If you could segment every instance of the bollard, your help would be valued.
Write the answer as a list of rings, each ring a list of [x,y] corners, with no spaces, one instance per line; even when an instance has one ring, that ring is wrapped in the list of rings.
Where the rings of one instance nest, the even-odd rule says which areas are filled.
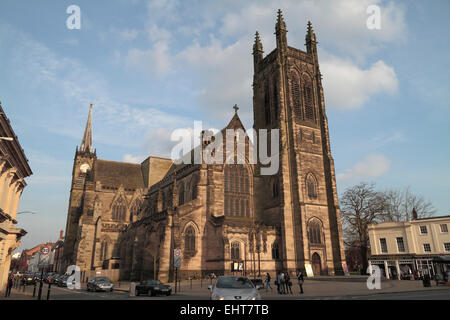
[[[51,284],[49,281],[48,287],[47,296],[47,300],[49,300],[50,296]]]
[[[202,287],[202,282],[203,278],[201,276],[200,280],[201,278],[201,284],[200,282],[201,285],[201,289]]]
[[[43,283],[42,279],[41,278],[38,294],[38,300],[41,300],[42,295]]]
[[[190,278],[190,288],[192,291],[192,278]]]
[[[36,294],[36,288],[37,284],[35,280],[34,284],[33,295],[34,298]]]
[[[23,284],[23,292],[25,292],[26,286],[25,281]]]

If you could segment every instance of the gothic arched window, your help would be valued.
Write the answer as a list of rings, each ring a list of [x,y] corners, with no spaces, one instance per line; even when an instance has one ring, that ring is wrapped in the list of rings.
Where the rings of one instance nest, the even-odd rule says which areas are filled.
[[[247,168],[243,165],[226,165],[224,171],[225,209],[225,216],[244,217],[250,217],[250,177]]]
[[[312,174],[309,174],[306,180],[307,193],[309,198],[312,199],[317,199],[318,197],[317,184],[316,180]]]
[[[271,123],[271,119],[270,100],[270,94],[269,85],[268,81],[265,82],[264,91],[265,96],[264,100],[265,116],[265,124],[268,125]]]
[[[301,111],[301,102],[300,85],[300,81],[296,73],[292,73],[291,78],[291,93],[294,112],[297,118],[300,119],[302,118]]]
[[[240,243],[236,241],[231,244],[231,259],[234,260],[240,260],[241,255],[240,254]]]
[[[185,200],[185,194],[184,183],[180,183],[178,190],[178,205],[180,205],[184,204]]]
[[[279,119],[279,112],[278,95],[278,89],[276,83],[274,83],[273,86],[273,100],[274,98],[273,104],[274,108],[275,119]]]
[[[100,256],[100,260],[105,260],[107,259],[108,247],[108,242],[105,240],[104,240],[101,245]]]
[[[188,226],[185,232],[185,252],[187,253],[191,253],[191,254],[195,252],[195,231],[193,227],[192,226]]]
[[[277,260],[280,258],[279,251],[279,249],[278,242],[274,242],[272,245],[272,259]]]
[[[191,182],[191,200],[193,200],[197,198],[198,194],[198,180],[199,180],[197,175],[194,175]]]
[[[122,196],[120,196],[117,200],[112,209],[112,219],[115,220],[120,221],[124,221],[126,217],[126,209],[125,202]]]
[[[306,120],[310,120],[314,121],[315,120],[313,92],[312,82],[308,76],[304,75],[303,78],[303,97],[304,101],[305,117]]]
[[[321,225],[319,221],[315,220],[311,222],[310,222],[308,231],[309,235],[309,240],[311,244],[322,244],[321,229]]]
[[[133,222],[133,217],[137,216],[141,210],[142,204],[141,200],[137,199],[136,199],[132,206],[130,210],[130,219],[129,217],[130,222]]]

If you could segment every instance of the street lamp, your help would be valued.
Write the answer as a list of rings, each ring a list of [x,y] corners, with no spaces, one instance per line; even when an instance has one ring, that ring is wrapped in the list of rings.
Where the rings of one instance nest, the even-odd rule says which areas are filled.
[[[13,141],[15,139],[11,137],[0,137],[0,140],[11,141]]]

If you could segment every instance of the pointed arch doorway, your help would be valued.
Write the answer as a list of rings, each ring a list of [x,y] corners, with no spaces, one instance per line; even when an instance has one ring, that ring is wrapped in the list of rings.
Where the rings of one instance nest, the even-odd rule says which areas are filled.
[[[321,261],[320,257],[318,253],[314,253],[312,256],[311,263],[312,261],[312,267],[314,275],[315,276],[321,275],[321,269],[322,271],[321,265]]]

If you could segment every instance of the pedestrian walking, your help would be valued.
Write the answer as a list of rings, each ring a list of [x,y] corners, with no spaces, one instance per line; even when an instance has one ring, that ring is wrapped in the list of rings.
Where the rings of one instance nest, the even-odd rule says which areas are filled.
[[[284,272],[281,272],[280,277],[280,288],[281,294],[286,294],[285,287],[285,276]]]
[[[292,292],[292,284],[289,274],[289,272],[286,272],[285,279],[286,293],[294,294]]]
[[[11,273],[8,278],[7,283],[5,295],[5,297],[9,297],[11,293],[11,290],[14,284],[14,275]]]
[[[277,291],[280,295],[281,293],[281,272],[279,271],[276,278]]]
[[[304,278],[302,272],[299,270],[297,274],[298,285],[299,285],[300,290],[300,294],[303,294],[304,293],[303,288]]]
[[[269,273],[267,273],[266,276],[264,286],[266,290],[266,294],[268,291],[269,286],[270,288],[272,293],[273,290],[270,283],[271,279],[271,277]]]

